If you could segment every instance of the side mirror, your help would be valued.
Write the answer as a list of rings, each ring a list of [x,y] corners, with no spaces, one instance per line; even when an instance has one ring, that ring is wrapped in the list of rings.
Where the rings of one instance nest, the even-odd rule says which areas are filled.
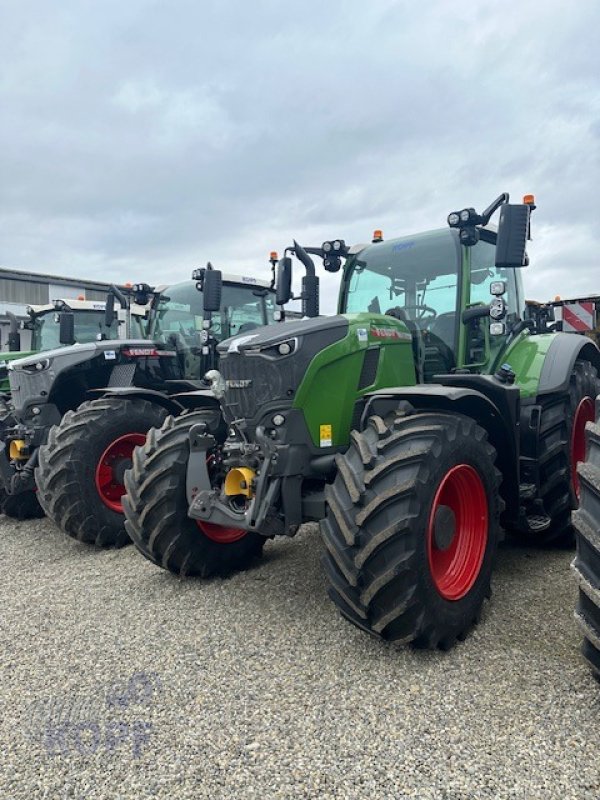
[[[105,308],[105,325],[108,329],[112,326],[116,318],[116,315],[114,307],[115,298],[114,293],[110,292],[107,296]]]
[[[210,313],[219,311],[221,306],[222,290],[222,273],[220,270],[206,269],[204,273],[202,290],[203,292],[203,310]]]
[[[21,340],[20,333],[18,332],[9,331],[8,338],[8,350],[11,352],[19,352],[21,348]]]
[[[59,319],[59,340],[61,344],[67,345],[71,345],[75,343],[75,333],[74,314],[71,312],[60,312]]]
[[[8,349],[12,352],[18,352],[21,348],[21,339],[19,329],[19,323],[14,313],[7,311],[6,315],[10,321],[10,325],[8,337]]]
[[[287,256],[280,259],[277,266],[276,293],[276,305],[284,305],[289,302],[291,298],[292,268],[292,261],[291,257]]]
[[[497,268],[519,268],[527,266],[526,244],[529,231],[530,206],[526,204],[503,204],[501,208],[497,235],[495,264]]]

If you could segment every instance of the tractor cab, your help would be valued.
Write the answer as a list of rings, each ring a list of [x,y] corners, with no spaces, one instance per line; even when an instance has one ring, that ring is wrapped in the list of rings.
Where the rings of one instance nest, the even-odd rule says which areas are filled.
[[[435,375],[451,373],[464,368],[472,372],[490,372],[510,330],[521,319],[523,304],[522,280],[519,270],[495,266],[496,231],[481,228],[479,240],[472,246],[461,245],[458,229],[443,229],[387,241],[377,240],[347,259],[342,280],[339,304],[339,313],[367,312],[388,315],[404,321],[413,337],[415,362],[422,382],[432,382]],[[500,314],[495,320],[489,313]]]
[[[507,344],[523,326],[524,300],[520,269],[528,263],[525,246],[529,233],[530,211],[535,208],[533,196],[527,196],[524,204],[508,205],[508,194],[502,194],[480,215],[472,207],[448,215],[449,227],[385,241],[381,231],[375,231],[371,244],[348,247],[342,239],[327,241],[319,247],[304,247],[295,241],[278,265],[278,303],[286,303],[291,297],[292,254],[306,269],[300,296],[305,316],[318,316],[319,279],[311,256],[322,258],[325,270],[333,272],[343,269],[338,305],[338,314],[358,314],[385,315],[401,321],[411,334],[416,378],[419,383],[432,383],[436,375],[466,372],[492,374],[497,370]],[[500,208],[499,228],[489,225],[492,216]]]
[[[37,352],[54,349],[64,344],[94,342],[101,334],[110,339],[119,339],[119,321],[116,317],[107,330],[104,325],[105,303],[100,301],[70,300],[59,300],[52,304],[36,307],[29,307],[29,318],[24,324],[24,328],[31,330],[31,350]],[[73,342],[64,342],[61,338],[61,320],[64,314],[73,314]]]
[[[208,269],[217,280],[219,297],[210,297],[217,302],[210,304],[208,283],[204,284],[206,270],[194,270],[194,279],[174,285],[165,290],[158,303],[149,334],[150,338],[168,345],[178,353],[185,377],[191,380],[200,380],[216,363],[216,345],[224,339],[270,324],[274,321],[275,303],[274,292],[267,282],[243,276],[224,274],[217,270]]]

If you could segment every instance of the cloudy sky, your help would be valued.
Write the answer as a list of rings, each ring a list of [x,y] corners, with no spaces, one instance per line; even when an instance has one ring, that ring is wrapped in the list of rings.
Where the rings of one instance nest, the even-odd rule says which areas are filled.
[[[339,235],[349,242],[366,241],[375,227],[389,237],[443,225],[448,211],[467,205],[483,208],[502,190],[517,198],[529,191],[537,195],[531,265],[525,276],[527,295],[540,299],[600,290],[600,234],[597,222],[600,179],[600,4],[596,0],[479,2],[366,0],[169,0],[60,0],[0,0],[0,177],[0,265],[108,280],[177,281],[210,259],[217,267],[267,276],[269,250],[283,250],[293,237],[312,245]],[[331,309],[335,278],[329,275],[324,308]]]

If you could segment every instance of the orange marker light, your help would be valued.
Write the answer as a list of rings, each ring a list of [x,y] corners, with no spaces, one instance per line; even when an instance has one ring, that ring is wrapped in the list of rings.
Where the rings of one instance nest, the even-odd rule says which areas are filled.
[[[81,301],[85,300],[85,296],[83,294],[79,294],[81,295],[78,295],[77,299]]]
[[[133,285],[132,282],[126,282],[125,285],[126,288],[132,288]]]
[[[373,233],[373,242],[383,241],[383,234],[382,230],[376,229]]]
[[[275,251],[271,251],[270,254],[269,260],[273,261],[277,261],[278,259],[278,253]]]
[[[535,196],[532,194],[525,194],[523,198],[523,203],[529,205],[535,205]]]

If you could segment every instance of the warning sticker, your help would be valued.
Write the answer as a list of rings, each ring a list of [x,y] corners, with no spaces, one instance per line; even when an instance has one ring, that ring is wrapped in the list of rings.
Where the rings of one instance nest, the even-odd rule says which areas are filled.
[[[332,446],[332,426],[329,424],[321,424],[320,427],[320,447],[328,447]]]
[[[357,338],[359,342],[367,342],[368,340],[368,333],[366,328],[358,328],[356,332]]]

